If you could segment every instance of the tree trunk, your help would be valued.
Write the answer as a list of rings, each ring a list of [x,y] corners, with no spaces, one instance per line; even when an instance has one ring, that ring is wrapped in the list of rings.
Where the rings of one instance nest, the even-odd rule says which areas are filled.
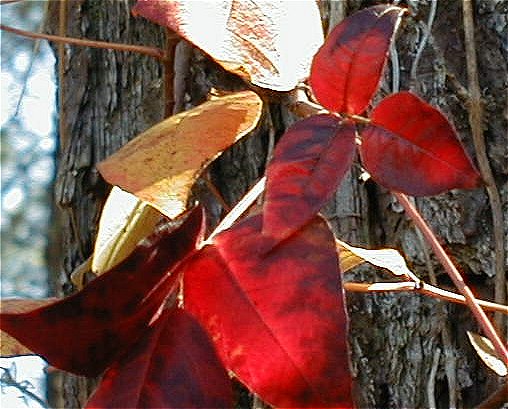
[[[467,340],[465,330],[480,331],[469,311],[464,307],[410,294],[347,294],[351,318],[350,338],[354,374],[357,382],[357,404],[363,407],[399,408],[404,407],[473,407],[497,388],[495,378],[480,361]],[[399,33],[382,89],[383,94],[403,89],[410,89],[441,109],[455,125],[464,144],[475,158],[467,108],[461,84],[467,84],[466,60],[461,2],[422,2],[411,2],[412,16],[408,18]],[[389,192],[371,182],[359,183],[358,170],[354,169],[337,193],[335,202],[328,207],[326,212],[336,226],[338,235],[354,244],[373,246],[389,246],[403,250],[413,270],[425,281],[453,288],[447,277],[413,226]],[[494,300],[495,265],[492,219],[489,200],[484,188],[471,191],[455,191],[434,197],[417,199],[416,205],[435,231],[444,241],[475,293]],[[506,117],[503,113],[507,82],[499,82],[507,77],[506,52],[502,34],[506,29],[506,5],[501,2],[476,1],[476,34],[481,84],[486,104],[485,134],[491,165],[506,207],[506,156]],[[369,2],[349,1],[328,3],[329,19],[337,21]],[[363,269],[346,278],[358,281],[385,281],[391,278],[384,272]],[[431,35],[425,40],[428,27]]]
[[[95,164],[110,155],[135,136],[163,118],[162,66],[152,58],[131,53],[70,46],[65,46],[64,75],[59,88],[64,104],[59,108],[60,119],[60,153],[56,191],[56,201],[62,212],[62,240],[64,248],[63,267],[63,295],[74,291],[70,278],[71,272],[91,255],[96,234],[101,210],[109,189],[96,170]],[[140,18],[136,19],[131,16],[130,10],[134,2],[113,0],[103,1],[98,0],[90,1],[77,0],[52,2],[49,21],[56,23],[50,28],[56,33],[60,7],[66,7],[66,35],[74,37],[108,41],[120,43],[164,46],[164,30]],[[52,406],[74,408],[82,407],[95,385],[96,381],[65,374],[53,382]]]
[[[471,407],[487,396],[497,385],[467,342],[465,330],[479,331],[467,308],[412,294],[348,294],[352,367],[356,382],[355,398],[359,407],[401,408],[420,407]],[[162,119],[164,112],[162,64],[150,58],[122,52],[66,47],[62,87],[63,103],[61,110],[61,151],[56,199],[63,212],[64,274],[64,293],[72,292],[69,274],[91,254],[101,208],[108,190],[94,165],[115,151],[134,136]],[[465,145],[473,153],[468,115],[460,85],[467,83],[460,1],[438,2],[430,36],[425,40],[432,1],[411,2],[415,15],[409,18],[400,33],[381,93],[390,93],[394,88],[411,89],[444,111],[456,126]],[[324,212],[340,238],[357,245],[395,247],[404,251],[413,269],[425,280],[446,286],[450,284],[417,232],[390,194],[370,181],[360,182],[361,169],[356,165]],[[483,188],[472,191],[453,192],[415,201],[422,213],[446,244],[477,294],[493,300],[494,275],[493,236],[489,199]],[[506,119],[503,115],[503,102],[506,89],[506,50],[502,34],[506,28],[502,1],[476,1],[477,39],[481,84],[489,116],[485,126],[491,163],[506,206]],[[264,96],[269,102],[259,127],[249,138],[228,152],[211,167],[210,176],[228,205],[234,204],[262,173],[272,144],[295,119],[281,98],[272,93]],[[67,35],[109,41],[165,47],[164,30],[129,14],[133,1],[107,0],[67,1]],[[174,97],[176,110],[187,109],[204,101],[211,89],[234,90],[246,88],[246,84],[182,41],[176,51]],[[59,390],[61,397],[54,406],[78,407],[83,405],[96,382],[66,375]],[[361,7],[369,5],[368,1],[321,1],[324,27],[332,26]],[[195,189],[215,220],[225,213],[221,204],[202,182]],[[345,280],[370,281],[392,279],[387,273],[364,267],[346,275]],[[239,387],[238,406],[244,408],[258,404]],[[55,4],[53,16],[59,15]],[[399,64],[393,64],[395,54]]]

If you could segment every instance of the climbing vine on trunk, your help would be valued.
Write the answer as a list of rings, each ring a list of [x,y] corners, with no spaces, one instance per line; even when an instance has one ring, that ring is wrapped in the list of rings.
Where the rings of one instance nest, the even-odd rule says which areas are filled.
[[[143,133],[97,166],[105,180],[116,186],[106,204],[91,266],[98,277],[70,297],[41,303],[7,300],[2,303],[3,354],[37,353],[55,367],[84,376],[104,376],[86,408],[129,407],[231,407],[233,403],[229,373],[261,398],[275,407],[354,407],[347,341],[347,320],[341,271],[366,261],[384,267],[413,281],[415,288],[426,288],[393,250],[376,253],[352,247],[336,239],[319,212],[336,190],[359,152],[360,164],[371,179],[393,192],[435,251],[489,339],[470,335],[483,360],[502,377],[506,375],[507,350],[483,311],[486,306],[474,297],[435,236],[404,195],[420,196],[433,195],[453,189],[472,189],[482,187],[482,178],[462,146],[454,128],[443,113],[411,92],[403,91],[384,97],[373,107],[391,44],[406,10],[392,5],[379,5],[362,10],[341,22],[322,43],[318,6],[311,2],[265,4],[266,9],[232,1],[228,8],[214,2],[196,8],[194,2],[138,0],[133,12],[170,28],[253,85],[277,91],[292,91],[307,78],[308,116],[292,125],[277,143],[263,179],[241,200],[207,238],[205,210],[192,200],[192,187],[209,164],[240,139],[248,137],[260,119],[264,101],[252,90],[216,96],[196,108],[171,117]],[[299,31],[298,21],[288,21],[286,10],[313,15],[314,23],[296,48],[292,42]],[[217,36],[209,35],[201,21],[204,16],[221,25]],[[263,205],[251,206],[264,190]],[[489,305],[506,313],[504,306]]]

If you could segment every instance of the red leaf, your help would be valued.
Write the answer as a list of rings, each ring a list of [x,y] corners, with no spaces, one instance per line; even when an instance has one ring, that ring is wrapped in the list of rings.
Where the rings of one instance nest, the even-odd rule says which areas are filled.
[[[173,288],[178,275],[170,274],[183,259],[194,250],[204,228],[202,209],[193,211],[179,228],[172,231],[165,229],[155,233],[139,245],[125,260],[109,271],[100,276],[78,293],[49,305],[26,312],[0,314],[0,328],[19,340],[31,350],[45,358],[51,365],[67,371],[86,376],[96,376],[105,370],[125,349],[134,344],[148,326],[150,321],[158,311],[167,295]]]
[[[232,399],[231,382],[217,355],[211,340],[195,319],[182,309],[166,310],[155,324],[131,350],[107,370],[98,388],[87,404],[86,409],[111,408],[223,408],[232,407]]]
[[[261,215],[247,219],[216,237],[215,244],[204,248],[184,266],[184,295],[185,308],[196,316],[209,333],[227,367],[254,392],[264,400],[277,407],[351,407],[350,382],[346,336],[347,324],[337,258],[333,236],[323,219],[316,218],[297,233],[273,248],[274,240],[261,234]]]
[[[366,109],[378,88],[392,38],[398,26],[404,10],[398,7],[387,5],[378,5],[360,11],[342,21],[329,35],[314,58],[311,69],[310,84],[317,100],[326,108],[332,111],[353,114],[360,114]]]
[[[375,180],[390,190],[398,191],[415,196],[435,195],[454,188],[476,188],[481,182],[481,178],[461,144],[453,127],[442,113],[416,96],[408,92],[401,92],[383,99],[371,114],[372,122],[362,133],[362,143],[360,150],[363,164]]]
[[[267,181],[263,220],[263,233],[274,237],[280,240],[288,236],[310,220],[330,198],[351,165],[355,150],[355,128],[353,124],[341,123],[337,117],[326,114],[312,116],[296,123],[286,132],[278,143],[271,161],[267,170]]]

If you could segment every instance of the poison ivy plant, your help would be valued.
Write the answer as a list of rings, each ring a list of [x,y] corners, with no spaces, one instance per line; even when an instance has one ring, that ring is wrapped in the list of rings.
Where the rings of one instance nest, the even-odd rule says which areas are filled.
[[[337,243],[325,220],[317,215],[351,167],[358,147],[362,163],[374,179],[388,189],[413,195],[430,195],[456,188],[476,188],[482,181],[445,115],[410,92],[396,93],[371,106],[386,64],[388,51],[405,9],[381,4],[358,12],[337,26],[318,50],[316,26],[310,28],[312,35],[295,54],[286,41],[301,30],[298,20],[283,28],[281,5],[253,1],[250,9],[237,0],[196,5],[192,2],[139,0],[134,12],[176,31],[224,65],[255,85],[287,91],[310,72],[309,84],[317,101],[328,111],[296,122],[279,140],[268,167],[265,200],[259,214],[251,215],[203,242],[204,221],[202,209],[189,206],[190,189],[206,166],[257,125],[262,109],[261,99],[251,90],[224,96],[170,118],[143,133],[97,167],[105,178],[138,197],[96,246],[95,260],[105,260],[102,274],[77,293],[62,300],[35,304],[21,301],[8,304],[2,313],[0,327],[14,338],[2,351],[34,351],[59,368],[86,376],[104,375],[87,408],[124,407],[231,407],[232,401],[228,373],[238,378],[250,390],[275,407],[353,407],[353,401],[347,337],[347,320],[337,248],[345,249],[341,262],[346,269],[366,260],[404,275],[409,271],[400,255],[388,250],[375,253]],[[125,231],[138,231],[132,217],[145,200],[181,226],[159,228],[130,252],[117,244],[125,241]],[[317,15],[317,5],[309,0],[296,6]],[[205,30],[222,33],[216,38]],[[283,3],[291,12],[294,3]],[[136,242],[139,232],[128,237]]]

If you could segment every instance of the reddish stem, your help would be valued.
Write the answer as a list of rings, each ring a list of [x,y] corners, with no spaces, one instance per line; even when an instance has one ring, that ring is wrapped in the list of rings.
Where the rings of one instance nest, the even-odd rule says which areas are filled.
[[[55,42],[103,49],[109,49],[113,50],[133,52],[150,56],[164,61],[166,57],[164,51],[164,50],[158,48],[135,45],[89,40],[66,37],[37,33],[18,29],[8,26],[0,24],[0,30],[6,31],[29,38],[42,39]]]
[[[435,298],[455,303],[466,304],[465,297],[449,291],[421,282],[417,283],[410,281],[404,282],[388,282],[368,283],[344,282],[343,286],[346,291],[367,293],[372,292],[416,292]],[[508,306],[503,305],[483,300],[477,299],[478,304],[484,309],[488,311],[495,311],[504,314],[508,314]]]
[[[392,192],[404,208],[408,215],[421,231],[427,241],[434,251],[436,256],[443,266],[457,288],[465,298],[466,303],[469,307],[486,335],[492,342],[496,351],[505,362],[508,362],[508,350],[501,340],[492,324],[480,306],[471,290],[464,281],[461,275],[439,242],[436,236],[417,210],[412,204],[406,195],[400,193]]]
[[[10,4],[11,3],[15,3],[20,2],[25,0],[0,0],[0,5]]]

